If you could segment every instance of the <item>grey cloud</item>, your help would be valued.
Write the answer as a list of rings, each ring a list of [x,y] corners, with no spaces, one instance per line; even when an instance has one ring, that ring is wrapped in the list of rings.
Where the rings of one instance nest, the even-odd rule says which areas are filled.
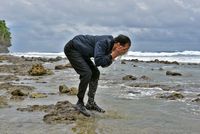
[[[108,1],[104,0],[100,1],[96,0],[42,0],[18,0],[6,1],[0,0],[1,4],[0,13],[0,18],[5,19],[8,23],[12,33],[13,33],[13,45],[11,50],[16,51],[55,51],[60,52],[66,42],[76,34],[111,34],[115,35],[122,33],[129,35],[133,40],[136,50],[152,50],[152,45],[155,51],[160,48],[160,44],[167,44],[166,49],[170,46],[176,46],[182,48],[186,48],[182,45],[189,43],[194,46],[200,42],[200,33],[197,27],[200,27],[199,23],[200,19],[199,12],[200,2],[193,0],[189,1],[185,0],[172,0],[168,1],[162,0],[128,0],[124,1],[118,0],[112,0]],[[162,47],[163,51],[166,47]]]

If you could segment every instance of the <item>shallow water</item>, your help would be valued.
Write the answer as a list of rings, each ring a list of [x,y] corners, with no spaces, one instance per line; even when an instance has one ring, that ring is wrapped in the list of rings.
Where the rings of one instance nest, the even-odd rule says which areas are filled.
[[[23,75],[18,83],[22,82],[26,85],[32,85],[36,87],[35,92],[52,93],[56,93],[56,95],[48,95],[48,98],[34,99],[28,98],[20,102],[12,101],[8,103],[13,107],[9,108],[0,109],[0,132],[3,134],[41,134],[47,133],[52,134],[74,133],[89,134],[97,133],[104,134],[160,134],[200,134],[200,104],[190,101],[198,94],[200,94],[200,69],[198,65],[170,65],[150,63],[141,63],[127,62],[127,64],[122,64],[118,61],[114,63],[108,68],[99,68],[101,72],[101,76],[99,82],[99,87],[96,96],[96,101],[107,111],[105,114],[93,113],[95,115],[88,120],[84,121],[80,120],[75,123],[70,125],[58,124],[51,125],[45,124],[42,120],[45,113],[41,112],[24,112],[16,111],[16,108],[21,107],[26,107],[26,105],[30,105],[39,104],[43,105],[48,104],[54,104],[58,101],[63,100],[68,100],[75,104],[77,100],[76,96],[60,95],[58,93],[58,89],[59,85],[64,84],[68,85],[70,87],[75,86],[76,88],[79,82],[78,76],[73,69],[57,70],[53,70],[55,65],[56,64],[63,64],[68,62],[66,61],[60,61],[56,63],[45,63],[44,65],[54,71],[55,74],[50,76],[42,76],[39,80],[40,82],[36,80],[27,80]],[[171,101],[169,100],[159,99],[154,96],[158,93],[171,92],[169,91],[164,91],[158,87],[153,88],[133,87],[129,86],[135,83],[168,84],[166,85],[175,86],[179,85],[179,88],[183,90],[180,92],[186,96],[184,99]],[[151,78],[150,80],[146,80],[126,81],[122,80],[122,77],[129,74],[139,77],[145,75]],[[167,70],[180,72],[184,76],[178,77],[165,76]],[[159,68],[163,68],[164,70],[160,72]],[[135,94],[128,91],[139,92]],[[133,67],[134,64],[138,67]],[[88,99],[85,96],[85,101]],[[40,83],[41,82],[48,82],[46,83]]]

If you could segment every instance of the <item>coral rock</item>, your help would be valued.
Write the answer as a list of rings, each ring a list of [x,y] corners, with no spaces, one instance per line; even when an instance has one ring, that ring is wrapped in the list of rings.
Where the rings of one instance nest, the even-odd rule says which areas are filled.
[[[43,64],[36,64],[32,66],[32,67],[28,72],[29,74],[34,76],[38,76],[46,74],[51,75],[49,74],[53,74],[52,73],[50,70],[46,69],[41,65]]]

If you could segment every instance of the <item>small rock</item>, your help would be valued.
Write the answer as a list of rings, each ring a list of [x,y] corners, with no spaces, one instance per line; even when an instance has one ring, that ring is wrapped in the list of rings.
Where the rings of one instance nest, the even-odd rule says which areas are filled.
[[[55,59],[58,61],[62,60],[62,57],[61,56],[57,56]]]
[[[72,68],[71,64],[69,63],[65,65],[59,65],[55,66],[56,71],[57,70],[60,70],[68,68]]]
[[[6,97],[2,96],[0,96],[0,108],[4,108],[9,106],[8,105]]]
[[[164,69],[163,68],[159,68],[159,71],[163,71]]]
[[[177,76],[182,76],[182,74],[175,72],[168,71],[167,70],[166,75]]]
[[[176,92],[173,92],[173,93],[159,94],[155,97],[159,98],[163,98],[171,100],[181,99],[185,97],[180,93]]]
[[[59,92],[62,93],[66,93],[70,92],[70,88],[69,88],[65,85],[60,85],[59,88]]]
[[[200,96],[200,94],[196,95],[199,96]]]
[[[57,93],[48,93],[48,95],[57,95]]]
[[[130,61],[135,62],[139,62],[139,60],[137,59],[133,59]]]
[[[31,75],[36,76],[47,74],[47,69],[46,69],[41,65],[43,64],[36,64],[32,66],[32,68],[27,72]]]
[[[0,61],[6,60],[8,59],[4,56],[0,56]]]
[[[75,87],[71,87],[69,92],[66,94],[71,95],[77,95],[78,93],[78,89]]]
[[[122,64],[126,64],[126,62],[122,60],[121,63]]]
[[[46,69],[46,74],[49,75],[53,75],[54,74],[53,71],[49,70],[51,69]]]
[[[141,94],[141,92],[133,91],[128,91],[128,93],[135,94]]]
[[[63,65],[56,65],[55,68],[55,70],[60,70],[65,69],[67,68]]]
[[[71,64],[69,63],[64,66],[67,68],[73,68]]]
[[[25,108],[17,108],[17,110],[22,112],[26,111],[30,112],[39,111],[49,112],[52,108],[53,110],[54,105],[50,104],[52,105],[29,105]]]
[[[49,97],[44,93],[33,93],[28,97],[33,98],[44,98]]]
[[[192,102],[200,102],[200,98],[195,98],[197,99],[193,99]]]
[[[197,63],[188,63],[188,65],[200,65]]]
[[[36,83],[48,83],[45,81],[41,81],[37,80]]]
[[[137,78],[131,75],[127,75],[122,78],[124,80],[137,80]]]
[[[70,88],[65,85],[60,85],[59,88],[60,93],[67,93],[69,95],[77,95],[78,93],[78,89],[76,87],[72,87]]]
[[[21,90],[17,89],[13,91],[10,93],[14,96],[27,96],[27,94],[23,93]]]
[[[62,60],[62,57],[58,56],[55,58],[50,58],[49,57],[48,62],[54,62]]]
[[[145,80],[149,80],[151,79],[147,76],[144,75],[139,78]]]
[[[170,63],[173,64],[179,65],[181,64],[176,61],[174,61]]]
[[[27,96],[12,96],[11,95],[10,100],[19,101],[23,101],[26,97]]]

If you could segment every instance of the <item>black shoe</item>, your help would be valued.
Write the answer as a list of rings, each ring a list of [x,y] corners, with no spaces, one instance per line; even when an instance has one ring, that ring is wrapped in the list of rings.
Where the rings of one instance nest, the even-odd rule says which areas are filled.
[[[88,117],[90,117],[90,114],[86,109],[84,105],[84,103],[78,102],[77,103],[75,107],[79,112]]]
[[[93,110],[103,113],[105,112],[105,110],[101,108],[94,102],[88,102],[86,105],[86,109],[91,110]]]

